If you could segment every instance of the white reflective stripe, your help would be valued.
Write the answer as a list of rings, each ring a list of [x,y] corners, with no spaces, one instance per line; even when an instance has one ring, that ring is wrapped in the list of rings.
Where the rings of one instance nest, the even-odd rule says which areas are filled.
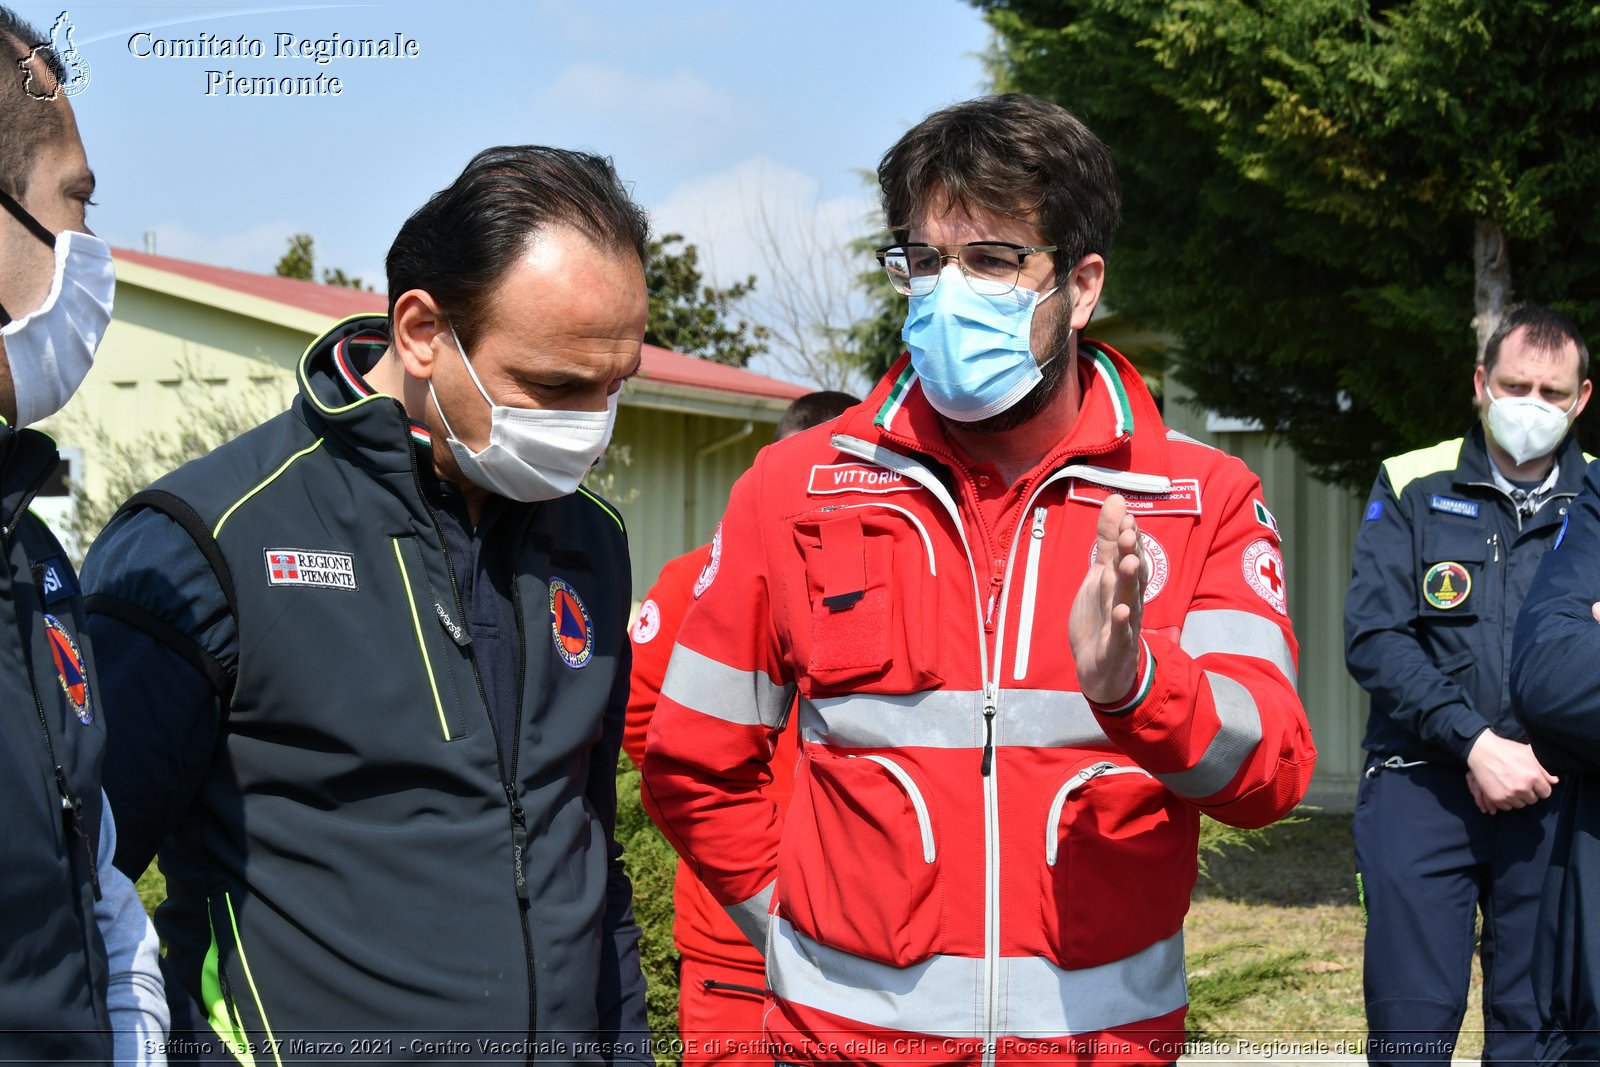
[[[674,648],[662,687],[662,695],[703,714],[740,725],[776,727],[781,725],[793,696],[794,686],[777,684],[762,671],[744,671],[733,668],[680,644]]]
[[[1072,464],[1058,470],[1052,479],[1063,477],[1078,477],[1114,489],[1144,494],[1168,494],[1172,488],[1172,481],[1165,476],[1145,474],[1088,464]]]
[[[936,852],[931,821],[925,799],[913,779],[897,762],[886,756],[874,754],[852,758],[865,758],[882,766],[894,776],[907,794],[913,805],[920,829],[923,848],[923,856],[925,864],[935,863]]]
[[[1192,799],[1202,798],[1217,792],[1229,783],[1261,741],[1262,733],[1259,711],[1253,698],[1244,685],[1223,675],[1208,671],[1203,674],[1211,691],[1220,727],[1196,766],[1180,772],[1157,774],[1157,778],[1175,794]]]
[[[726,906],[725,910],[730,918],[756,949],[765,955],[768,949],[768,940],[773,919],[770,913],[770,905],[776,883],[775,879],[754,896],[736,904]]]
[[[867,694],[799,700],[801,740],[842,748],[889,748],[914,747],[982,749],[984,738],[982,714],[983,695],[980,691],[933,690],[899,695]],[[998,718],[1004,721],[1004,730],[996,729],[1000,747],[1080,747],[1106,744],[1106,735],[1081,693],[1046,690],[1000,689]]]
[[[1264,660],[1275,666],[1291,685],[1297,685],[1297,674],[1289,644],[1279,626],[1267,618],[1250,612],[1234,610],[1205,610],[1188,612],[1184,620],[1179,648],[1194,658],[1210,653],[1235,654]]]
[[[1100,776],[1133,773],[1153,777],[1147,770],[1136,766],[1120,766],[1102,761],[1081,770],[1063,785],[1052,802],[1045,831],[1047,866],[1056,866],[1060,838],[1058,829],[1062,811],[1068,798],[1089,781]]]
[[[1047,513],[1047,509],[1040,507],[1035,510],[1029,544],[1021,603],[1018,642],[1014,662],[1013,679],[1018,680],[1025,678],[1028,670],[1031,648],[1031,638],[1035,615],[1038,574]]]
[[[1186,1004],[1182,934],[1176,934],[1124,959],[1096,967],[1067,971],[1040,957],[1000,957],[997,962],[999,987],[1005,991],[993,1034],[985,1032],[982,998],[984,959],[976,957],[940,956],[903,969],[829,948],[797,932],[782,917],[774,917],[768,962],[770,986],[777,998],[875,1027],[941,1037],[994,1039],[1006,1036],[1044,1038],[1093,1033],[1167,1015]]]
[[[912,511],[905,507],[887,503],[872,501],[863,503],[836,505],[821,510],[841,510],[863,508],[884,508],[901,513],[915,525],[921,536],[925,549],[930,575],[937,577],[933,542],[923,522]]]

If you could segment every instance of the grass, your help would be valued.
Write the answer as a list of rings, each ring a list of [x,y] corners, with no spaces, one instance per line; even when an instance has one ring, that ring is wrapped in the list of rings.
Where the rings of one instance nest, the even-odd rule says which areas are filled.
[[[1190,1039],[1222,1040],[1355,1042],[1366,1036],[1362,992],[1363,919],[1355,888],[1350,816],[1316,813],[1291,824],[1279,824],[1252,838],[1249,848],[1236,844],[1210,857],[1196,890],[1185,929],[1191,994]],[[1482,1052],[1480,978],[1475,965],[1464,1027],[1457,1046],[1457,1056],[1476,1057]]]

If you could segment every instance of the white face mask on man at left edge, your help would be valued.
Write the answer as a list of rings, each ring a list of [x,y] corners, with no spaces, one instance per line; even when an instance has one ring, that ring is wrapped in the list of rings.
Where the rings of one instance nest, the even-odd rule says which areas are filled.
[[[116,279],[109,245],[98,237],[74,230],[53,235],[8,195],[0,190],[0,206],[6,207],[29,231],[54,249],[54,268],[49,290],[41,306],[16,319],[0,308],[0,332],[11,374],[17,407],[17,426],[25,426],[41,421],[63,408],[87,375],[111,317]]]

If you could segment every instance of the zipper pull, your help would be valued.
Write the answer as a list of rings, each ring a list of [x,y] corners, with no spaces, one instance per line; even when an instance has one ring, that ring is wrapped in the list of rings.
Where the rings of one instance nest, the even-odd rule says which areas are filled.
[[[90,840],[82,819],[82,801],[71,794],[63,768],[58,764],[53,770],[60,797],[64,823],[69,836],[76,836],[83,845],[88,864],[90,878],[95,900],[101,900],[102,894],[96,860],[94,843]]]
[[[436,601],[435,608],[436,615],[442,627],[450,637],[454,643],[460,647],[468,647],[472,645],[472,637],[465,627],[456,623],[441,603]]]
[[[993,741],[994,731],[994,720],[997,713],[997,693],[994,683],[985,683],[983,713],[985,724],[985,742],[981,766],[981,775],[987,777],[991,774],[994,749]]]
[[[1500,540],[1497,532],[1490,537],[1489,542],[1493,550],[1492,562],[1499,562],[1499,546]]]
[[[527,884],[526,869],[529,836],[525,818],[525,812],[508,784],[505,789],[511,808],[510,814],[512,825],[513,849],[513,876],[518,900],[526,909],[530,898]]]
[[[1042,540],[1044,535],[1046,512],[1046,508],[1040,507],[1035,510],[1031,536],[1035,540]]]

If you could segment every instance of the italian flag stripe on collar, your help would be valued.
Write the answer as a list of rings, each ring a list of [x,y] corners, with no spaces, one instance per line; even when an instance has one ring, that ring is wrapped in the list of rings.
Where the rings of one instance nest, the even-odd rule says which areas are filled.
[[[887,430],[891,429],[892,420],[899,411],[917,376],[911,364],[909,363],[895,383],[875,419],[875,424],[882,429]]]
[[[1106,383],[1116,414],[1116,432],[1119,437],[1132,433],[1134,426],[1132,409],[1126,391],[1114,365],[1106,354],[1097,349],[1092,349],[1094,357],[1096,371]]]

